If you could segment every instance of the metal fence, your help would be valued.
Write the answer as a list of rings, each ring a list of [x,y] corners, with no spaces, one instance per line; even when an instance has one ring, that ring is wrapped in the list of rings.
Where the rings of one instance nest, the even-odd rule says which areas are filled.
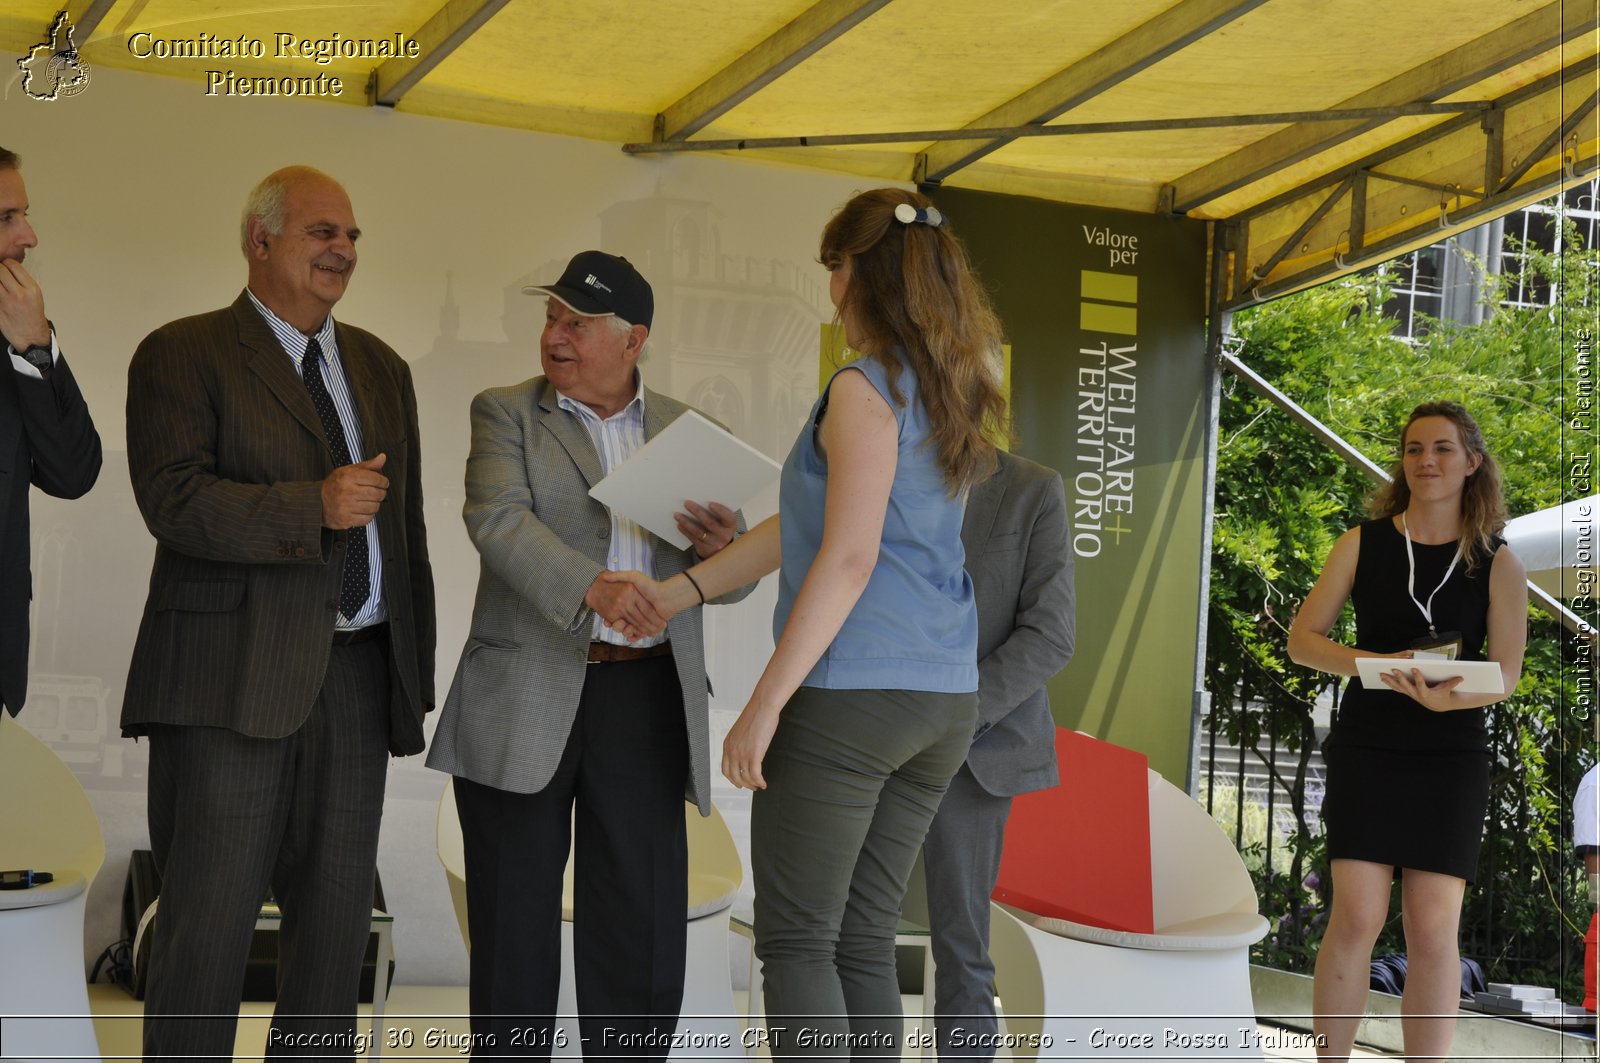
[[[1553,820],[1570,825],[1570,799],[1578,779],[1562,773],[1546,787],[1531,787],[1517,755],[1526,737],[1518,731],[1528,724],[1511,713],[1490,713],[1491,800],[1477,882],[1468,889],[1461,922],[1461,954],[1480,963],[1490,980],[1553,986],[1570,1002],[1580,997],[1583,936],[1592,908],[1584,890],[1581,866],[1566,835],[1537,839],[1537,823],[1553,819],[1538,803],[1566,799]],[[1227,711],[1255,715],[1251,725],[1234,730],[1260,734],[1256,742],[1229,742],[1219,712],[1209,713],[1203,724],[1197,752],[1197,796],[1242,853],[1275,931],[1257,948],[1256,960],[1291,970],[1309,971],[1330,893],[1321,846],[1309,846],[1311,856],[1301,862],[1299,887],[1284,884],[1297,850],[1320,835],[1325,771],[1320,746],[1328,728],[1319,722],[1313,729],[1315,740],[1296,749],[1280,735],[1272,714],[1251,705]],[[1405,951],[1396,890],[1391,922],[1378,942],[1377,953]]]

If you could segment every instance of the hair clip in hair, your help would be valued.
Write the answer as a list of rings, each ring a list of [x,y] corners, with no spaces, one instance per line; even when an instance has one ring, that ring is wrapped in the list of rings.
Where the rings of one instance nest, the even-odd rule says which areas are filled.
[[[908,225],[918,222],[937,228],[941,226],[944,220],[942,213],[936,207],[918,208],[908,203],[902,203],[896,206],[894,214],[895,218],[902,223]]]

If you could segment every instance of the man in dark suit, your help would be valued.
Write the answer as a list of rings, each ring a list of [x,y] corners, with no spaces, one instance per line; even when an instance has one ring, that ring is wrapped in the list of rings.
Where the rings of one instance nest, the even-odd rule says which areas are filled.
[[[683,999],[687,925],[686,797],[710,813],[708,698],[700,608],[680,612],[664,625],[632,583],[607,581],[606,571],[642,570],[664,580],[726,546],[739,530],[738,515],[719,505],[691,505],[678,524],[692,547],[680,550],[593,499],[588,489],[689,407],[643,386],[636,368],[654,313],[651,287],[626,259],[591,250],[574,257],[557,283],[524,290],[548,296],[539,378],[481,393],[472,403],[472,449],[467,463],[464,517],[482,563],[470,633],[428,757],[429,766],[452,773],[463,836],[471,954],[470,998],[476,1054],[550,1055],[559,983],[563,870],[575,831],[574,944],[577,999],[584,1055],[667,1056]],[[713,601],[735,601],[749,593],[746,587]]]
[[[130,366],[127,412],[129,466],[137,502],[158,544],[148,598],[129,675],[122,720],[124,734],[150,737],[149,826],[161,879],[143,1031],[146,1057],[230,1058],[245,962],[257,913],[269,882],[281,908],[278,1007],[268,1039],[269,1054],[311,1049],[350,1056],[359,972],[368,933],[387,758],[423,750],[423,714],[433,705],[434,597],[423,522],[416,403],[408,365],[376,336],[330,317],[355,268],[358,230],[347,194],[331,177],[306,167],[291,167],[266,177],[246,202],[241,235],[249,266],[247,290],[228,308],[167,324],[143,340]]]
[[[1074,566],[1062,480],[1056,471],[1003,452],[995,475],[971,489],[963,531],[968,570],[974,583],[979,620],[979,720],[966,763],[955,775],[929,830],[924,847],[928,913],[936,968],[935,1021],[941,1058],[993,1058],[996,1024],[992,987],[994,968],[989,959],[989,900],[998,876],[1005,827],[1013,796],[1056,785],[1055,728],[1045,685],[1071,658],[1075,636]]]
[[[29,488],[31,483],[57,498],[78,498],[96,482],[102,460],[101,442],[69,366],[61,356],[51,324],[46,318],[42,291],[23,265],[27,251],[38,243],[27,215],[29,205],[17,154],[0,147],[0,332],[10,360],[10,369],[0,368],[0,706],[16,716],[26,700],[31,598]]]

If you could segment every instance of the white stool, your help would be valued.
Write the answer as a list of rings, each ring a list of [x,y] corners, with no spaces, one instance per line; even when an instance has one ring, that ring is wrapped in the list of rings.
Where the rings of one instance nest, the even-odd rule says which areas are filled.
[[[91,803],[66,763],[6,712],[0,712],[0,823],[0,870],[29,869],[54,874],[55,880],[32,889],[0,891],[0,1050],[8,1058],[101,1059],[87,1000],[83,939],[86,894],[104,859],[104,841]]]
[[[90,1012],[83,961],[83,922],[88,883],[80,872],[70,871],[60,873],[55,881],[29,889],[0,891],[0,966],[0,1044],[7,1060],[36,1058],[101,1060]]]

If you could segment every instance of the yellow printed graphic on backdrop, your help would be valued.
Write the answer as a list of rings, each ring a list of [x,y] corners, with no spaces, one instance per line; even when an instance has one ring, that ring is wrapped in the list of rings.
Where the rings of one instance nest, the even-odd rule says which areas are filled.
[[[847,346],[843,327],[827,321],[821,325],[818,393],[837,370],[853,361],[860,356],[858,352]],[[1012,349],[1008,343],[1002,346],[1002,368],[1001,389],[1009,408],[1011,398],[1011,381]],[[995,442],[1003,449],[1009,450],[1008,433],[1001,432]]]
[[[1138,336],[1138,277],[1091,270],[1081,270],[1080,329],[1086,332],[1103,332],[1117,335]]]
[[[838,369],[859,357],[858,352],[848,347],[845,341],[844,327],[826,321],[821,325],[818,394]]]

